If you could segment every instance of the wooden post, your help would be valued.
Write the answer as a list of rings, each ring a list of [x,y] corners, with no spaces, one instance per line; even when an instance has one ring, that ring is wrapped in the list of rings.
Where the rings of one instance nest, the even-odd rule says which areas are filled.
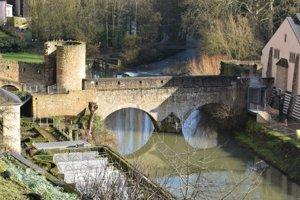
[[[272,69],[273,65],[272,67],[273,63],[273,48],[271,47],[269,51],[269,56],[267,68],[266,77],[272,77]]]

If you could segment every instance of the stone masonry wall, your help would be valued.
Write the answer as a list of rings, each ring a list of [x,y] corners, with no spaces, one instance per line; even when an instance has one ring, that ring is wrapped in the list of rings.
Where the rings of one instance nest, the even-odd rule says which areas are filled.
[[[22,83],[29,84],[45,84],[45,75],[44,71],[45,69],[43,65],[44,64],[33,64],[14,61],[10,60],[2,59],[0,57],[0,79],[9,80],[9,81]]]
[[[56,76],[57,86],[63,88],[67,90],[82,90],[82,81],[86,76],[85,72],[86,68],[86,47],[85,43],[79,42],[66,42],[61,46],[57,46],[56,57]]]
[[[158,121],[163,119],[173,112],[180,118],[184,118],[186,113],[208,103],[229,103],[226,97],[234,97],[235,88],[212,87],[210,88],[186,88],[183,90],[176,88],[167,88],[138,90],[125,90],[99,91],[93,90],[71,91],[67,94],[55,94],[49,95],[33,94],[33,110],[34,116],[40,118],[52,116],[75,115],[79,114],[83,109],[87,107],[89,101],[95,101],[99,106],[98,113],[101,117],[106,118],[110,114],[120,109],[132,107],[141,109],[151,114],[152,117]]]
[[[88,106],[88,101],[93,101],[97,103],[99,107],[97,114],[103,118],[120,109],[129,107],[141,109],[148,113],[156,121],[158,126],[162,120],[169,116],[172,113],[176,115],[180,120],[184,120],[192,111],[206,104],[213,103],[225,104],[237,110],[244,111],[246,108],[246,101],[247,85],[243,84],[238,81],[227,86],[226,85],[222,86],[217,84],[217,81],[211,82],[211,86],[183,85],[177,87],[169,86],[167,82],[163,87],[134,89],[130,88],[135,85],[128,86],[129,89],[122,88],[109,90],[108,87],[116,81],[118,81],[115,78],[106,88],[97,90],[95,89],[79,91],[71,91],[67,94],[40,95],[36,94],[33,95],[33,111],[34,117],[42,118],[45,117],[69,115],[77,115]],[[158,84],[161,83],[161,77],[157,77],[155,82],[154,78],[150,79]],[[139,84],[140,77],[135,80],[132,79],[133,83],[137,80]],[[208,81],[203,81],[203,79],[201,84],[208,84]],[[121,79],[121,81],[125,81],[125,79]],[[193,79],[194,78],[188,77],[187,78]],[[210,77],[208,80],[212,80]]]
[[[144,77],[124,78],[120,79],[112,78],[103,78],[96,80],[92,80],[84,79],[84,89],[110,90],[121,89],[142,89],[151,88],[172,87],[177,87],[186,88],[193,87],[191,88],[202,87],[223,87],[232,86],[230,85],[238,79],[236,77],[214,76],[183,76],[179,77],[165,76],[159,76],[155,77]]]
[[[54,116],[73,116],[78,114],[84,109],[88,106],[88,102],[95,101],[96,97],[95,91],[84,90],[86,91],[71,91],[65,94],[47,94],[49,95],[41,94],[32,94],[33,103],[32,104],[32,112],[34,117],[38,117],[40,118]]]
[[[49,41],[44,44],[44,53],[45,69],[46,81],[48,85],[54,85],[56,82],[56,54],[57,46],[63,44],[63,41]]]

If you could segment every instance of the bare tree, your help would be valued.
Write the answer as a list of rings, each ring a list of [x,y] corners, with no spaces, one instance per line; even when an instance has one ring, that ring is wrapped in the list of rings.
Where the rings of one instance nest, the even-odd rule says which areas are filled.
[[[87,131],[86,135],[88,140],[91,140],[93,137],[92,133],[93,129],[93,126],[95,115],[96,110],[97,112],[98,106],[97,104],[93,102],[89,102],[88,108],[89,108],[90,113],[87,126]]]

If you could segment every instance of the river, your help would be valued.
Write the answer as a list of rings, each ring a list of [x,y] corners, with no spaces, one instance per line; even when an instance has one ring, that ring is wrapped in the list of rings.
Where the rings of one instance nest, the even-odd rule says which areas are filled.
[[[300,199],[300,187],[291,181],[283,174],[257,157],[247,149],[240,146],[234,141],[230,133],[226,133],[216,130],[213,124],[208,124],[204,122],[203,117],[200,110],[195,110],[186,120],[183,125],[183,130],[181,134],[161,133],[153,133],[154,127],[150,118],[146,113],[137,109],[129,108],[117,111],[110,115],[106,120],[106,126],[117,135],[118,147],[117,151],[128,159],[131,163],[140,165],[150,177],[167,189],[175,196],[181,199],[185,198],[190,199],[239,199],[276,200]]]

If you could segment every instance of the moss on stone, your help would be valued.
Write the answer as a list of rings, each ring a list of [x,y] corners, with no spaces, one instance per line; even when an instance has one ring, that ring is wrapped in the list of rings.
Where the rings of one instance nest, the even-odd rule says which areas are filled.
[[[249,147],[265,160],[269,162],[277,168],[284,172],[291,179],[300,184],[300,156],[300,142],[280,132],[272,130],[268,128],[261,124],[257,123],[253,121],[248,121],[246,131],[237,133],[236,135],[236,139]]]

